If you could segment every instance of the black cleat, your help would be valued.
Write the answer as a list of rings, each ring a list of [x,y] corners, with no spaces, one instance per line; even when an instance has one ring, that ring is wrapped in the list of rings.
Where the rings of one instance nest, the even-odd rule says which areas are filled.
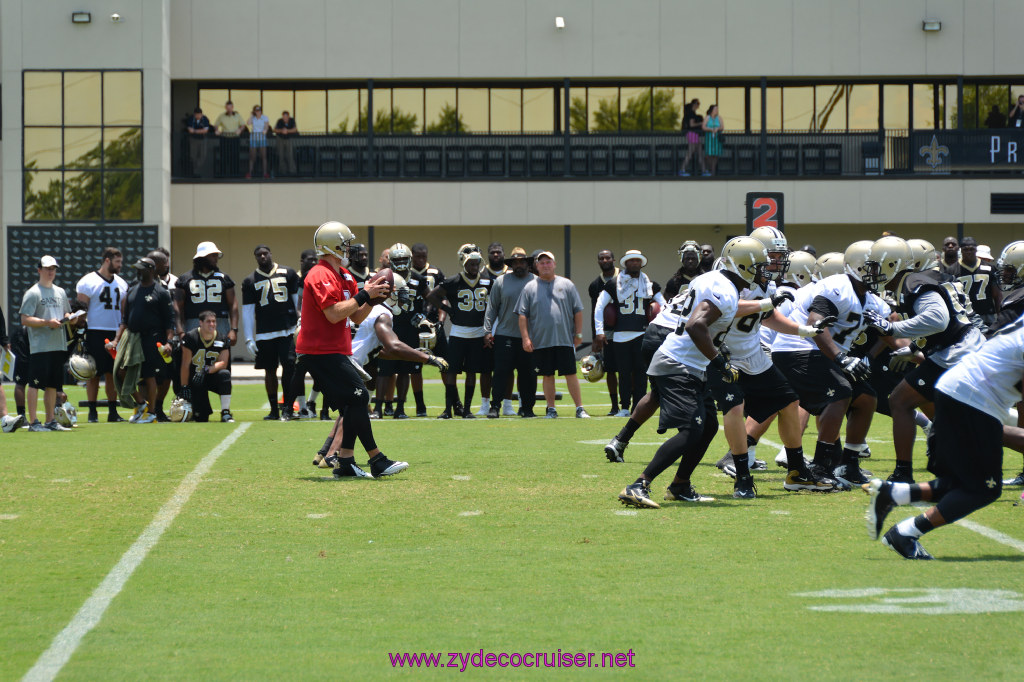
[[[756,489],[752,477],[748,475],[749,476],[737,477],[734,486],[734,490],[733,497],[739,499],[754,499],[756,496]]]
[[[613,463],[624,463],[624,452],[628,445],[628,442],[622,442],[616,436],[604,447],[604,451],[608,460]]]
[[[321,421],[331,421],[330,411],[326,406],[320,410],[319,417]]]
[[[886,517],[895,506],[891,493],[893,483],[875,478],[862,487],[871,497],[865,515],[869,537],[873,540],[877,540]]]
[[[443,412],[436,418],[439,419],[453,419],[452,415],[450,411],[447,410]]]
[[[389,403],[385,403],[385,407],[384,409],[383,416],[393,416],[394,412],[393,404]]]
[[[906,483],[911,484],[915,483],[912,471],[900,469],[896,469],[886,480],[893,483]]]
[[[417,407],[415,415],[417,417],[427,417],[428,415],[427,410],[425,407],[421,408]]]
[[[886,546],[892,549],[906,559],[925,560],[932,560],[933,556],[928,553],[921,545],[917,539],[905,536],[899,533],[897,527],[893,526],[882,538],[882,543]]]
[[[1009,479],[1004,479],[1002,483],[1003,487],[1019,487],[1024,486],[1024,472],[1020,472],[1016,477]]]
[[[848,491],[852,488],[847,484],[836,479],[828,468],[818,463],[812,461],[808,469],[809,471],[816,480],[832,485],[834,490],[841,491]]]
[[[499,409],[499,405],[492,404],[489,408],[487,415],[486,415],[488,419],[498,419],[500,415]]]
[[[665,500],[673,501],[702,502],[714,502],[715,498],[703,496],[695,490],[692,484],[688,484],[685,486],[677,486],[669,485],[666,491]]]
[[[280,415],[277,411],[272,411],[262,419],[268,421],[280,421]]]
[[[409,418],[407,414],[405,413],[403,408],[403,410],[395,410],[392,416],[393,419],[402,420]]]
[[[619,494],[618,498],[622,504],[640,509],[646,508],[659,509],[660,505],[651,499],[649,485],[645,482],[636,482],[628,486]]]
[[[380,453],[369,461],[371,472],[374,478],[380,478],[393,475],[402,472],[410,466],[407,462],[397,461],[393,461]]]
[[[350,464],[343,464],[338,461],[338,465],[332,471],[334,478],[339,479],[347,477],[363,478],[374,479],[372,474],[363,470],[357,465],[354,462]]]
[[[125,422],[125,419],[115,412],[108,414],[107,421],[108,423],[112,423]]]

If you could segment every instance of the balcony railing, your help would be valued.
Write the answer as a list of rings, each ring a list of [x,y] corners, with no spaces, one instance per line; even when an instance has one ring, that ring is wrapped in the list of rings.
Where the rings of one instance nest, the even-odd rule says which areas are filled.
[[[677,133],[614,134],[402,135],[304,135],[291,139],[294,173],[284,164],[283,149],[275,138],[269,139],[267,170],[257,157],[253,175],[287,181],[395,180],[600,179],[646,179],[678,176],[690,147],[684,135]],[[887,130],[881,139],[877,131],[838,133],[724,133],[716,175],[726,177],[862,177],[866,175],[935,175],[930,168],[923,170],[918,148],[926,137],[930,143],[932,131]],[[183,133],[173,137],[174,178],[178,181],[238,180],[245,177],[249,167],[248,139],[204,138],[199,144],[206,145],[205,162],[197,168],[190,156],[190,139]],[[943,174],[962,172],[1019,173],[1012,164],[959,168],[956,155],[977,155],[977,144],[997,144],[975,131],[937,131],[944,142],[935,146],[947,148]],[[1005,130],[1010,139],[1000,143],[1004,152],[1021,134]],[[697,176],[700,170],[694,153],[686,170]],[[1024,138],[1018,142],[1024,155]]]

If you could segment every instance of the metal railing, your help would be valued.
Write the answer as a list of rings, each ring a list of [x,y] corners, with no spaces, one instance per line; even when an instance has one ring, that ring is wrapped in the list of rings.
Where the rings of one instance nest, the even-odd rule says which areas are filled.
[[[285,148],[276,138],[269,138],[267,170],[257,160],[253,175],[285,180],[409,180],[536,179],[592,178],[619,179],[665,178],[678,175],[690,145],[682,133],[623,133],[615,134],[484,134],[428,135],[306,134],[290,139],[294,170],[285,161]],[[884,139],[876,131],[809,133],[777,132],[723,133],[716,175],[727,177],[782,176],[801,177],[845,177],[911,173],[910,134],[905,130],[885,131]],[[190,156],[190,139],[183,132],[172,139],[173,177],[178,181],[237,180],[245,177],[249,167],[249,144],[247,139],[206,138],[197,143],[206,147],[204,164],[197,167]],[[695,153],[688,170],[700,174]]]

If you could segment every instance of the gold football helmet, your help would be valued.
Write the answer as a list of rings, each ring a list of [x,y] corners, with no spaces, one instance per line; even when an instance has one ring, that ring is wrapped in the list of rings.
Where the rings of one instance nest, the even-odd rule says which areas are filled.
[[[868,275],[864,282],[873,289],[887,282],[893,281],[900,273],[914,268],[915,259],[912,249],[902,237],[888,236],[876,240],[871,247],[867,263]]]
[[[843,255],[844,267],[844,271],[859,281],[864,281],[864,277],[867,271],[866,266],[870,256],[870,251],[874,242],[870,240],[861,240],[853,243],[848,246]]]
[[[482,260],[482,255],[478,246],[471,243],[461,245],[457,252],[457,257],[460,265],[464,268],[466,263],[471,260]]]
[[[815,269],[814,280],[820,280],[836,274],[840,274],[844,272],[844,254],[839,252],[828,252],[817,259]]]
[[[771,269],[766,271],[766,276],[773,281],[781,281],[790,267],[790,253],[785,235],[778,229],[771,227],[759,227],[751,232],[750,237],[758,240],[763,244],[771,260]]]
[[[605,371],[600,354],[590,354],[581,359],[580,364],[581,371],[585,379],[589,382],[594,383],[599,381],[605,377]]]
[[[914,257],[914,264],[913,269],[916,271],[922,271],[930,269],[936,264],[938,257],[938,253],[931,243],[922,239],[909,239],[906,244],[910,247]]]
[[[998,283],[1002,291],[1010,291],[1024,283],[1024,241],[1015,241],[1005,246],[997,261]]]
[[[348,259],[349,248],[355,237],[352,231],[345,225],[336,221],[328,221],[318,227],[314,236],[314,247],[317,255],[332,255],[344,259]]]
[[[798,287],[802,287],[814,281],[814,277],[816,265],[816,259],[810,253],[803,251],[796,251],[789,254],[789,267],[783,278],[786,281],[794,284]]]
[[[770,261],[766,248],[759,240],[747,236],[730,239],[723,248],[720,259],[722,269],[734,273],[749,283],[753,283],[758,277],[763,276]]]
[[[411,264],[411,249],[405,243],[395,243],[389,249],[389,260],[391,268],[394,272],[405,273],[409,271]]]

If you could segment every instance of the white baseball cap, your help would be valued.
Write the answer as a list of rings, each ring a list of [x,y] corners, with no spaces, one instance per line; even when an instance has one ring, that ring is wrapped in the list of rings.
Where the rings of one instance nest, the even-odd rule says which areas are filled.
[[[193,257],[193,259],[202,258],[212,254],[215,254],[222,258],[223,254],[218,248],[214,242],[210,241],[205,241],[198,244],[196,253]]]
[[[59,268],[59,263],[53,256],[45,255],[40,258],[37,266],[38,268],[57,267]]]

